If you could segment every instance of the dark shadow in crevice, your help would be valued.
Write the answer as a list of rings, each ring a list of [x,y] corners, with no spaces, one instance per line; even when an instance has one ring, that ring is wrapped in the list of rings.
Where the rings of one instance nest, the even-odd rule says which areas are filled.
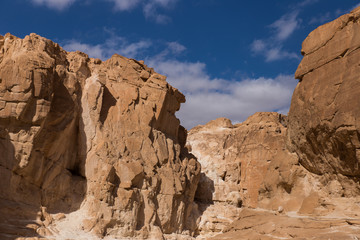
[[[208,177],[207,177],[205,173],[201,173],[200,178],[197,189],[195,195],[194,201],[197,203],[206,204],[213,204],[213,194],[215,190],[214,183],[215,182]]]
[[[108,115],[109,111],[111,107],[116,105],[116,100],[109,90],[106,86],[104,86],[103,93],[102,105],[100,113],[100,117],[99,120],[103,125]]]

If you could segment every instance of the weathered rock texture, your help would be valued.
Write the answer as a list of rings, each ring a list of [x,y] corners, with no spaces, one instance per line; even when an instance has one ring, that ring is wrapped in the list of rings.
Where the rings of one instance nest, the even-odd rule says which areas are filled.
[[[312,195],[312,190],[318,190],[315,186],[311,186],[311,182],[318,181],[299,164],[297,155],[286,149],[287,133],[287,117],[276,113],[256,113],[244,122],[233,126],[229,119],[222,118],[212,121],[205,125],[193,128],[189,133],[188,144],[191,151],[198,159],[202,166],[202,172],[195,198],[200,213],[196,215],[198,219],[198,233],[205,234],[211,232],[220,232],[225,230],[227,225],[238,218],[241,211],[240,207],[263,208],[272,210],[297,211],[302,207],[304,199]]]
[[[60,237],[66,230],[60,228],[62,222],[75,223],[65,225],[77,232],[88,232],[100,237],[107,236],[114,238],[134,237],[145,238],[149,237],[160,238],[164,234],[195,228],[187,223],[200,173],[200,165],[184,147],[187,133],[174,114],[186,99],[179,91],[168,84],[163,76],[156,73],[141,62],[116,55],[104,62],[98,59],[92,59],[82,52],[67,53],[58,44],[34,34],[21,39],[8,34],[0,37],[0,174],[1,178],[0,193],[0,238],[5,239],[20,236],[52,235]]]
[[[360,69],[359,65],[360,55],[360,8],[346,15],[313,31],[304,42],[302,50],[304,57],[295,74],[300,81],[294,92],[288,119],[275,113],[257,113],[241,124],[232,125],[228,119],[219,119],[195,128],[189,132],[188,142],[192,151],[198,158],[203,167],[199,186],[195,196],[196,202],[203,211],[198,217],[200,233],[222,232],[222,235],[215,235],[215,239],[358,239],[360,230],[360,184]],[[244,208],[239,210],[234,217],[224,211],[230,203],[237,205],[241,201]],[[259,209],[249,211],[246,207]],[[224,204],[220,207],[215,206],[220,203]],[[212,189],[211,194],[205,189]],[[208,204],[202,208],[204,203]]]
[[[221,240],[254,239],[268,240],[281,239],[295,239],[297,240],[312,239],[322,240],[335,239],[349,240],[358,239],[360,227],[360,219],[339,218],[335,219],[331,218],[313,217],[309,218],[292,215],[281,214],[274,212],[260,210],[244,209],[239,215],[237,220],[232,222],[223,232],[225,233],[206,239],[213,240]]]
[[[295,76],[300,81],[294,93],[289,114],[289,131],[290,145],[293,151],[297,153],[303,166],[311,172],[325,176],[328,181],[334,179],[339,180],[342,186],[344,195],[349,196],[359,195],[359,185],[360,169],[359,165],[360,157],[360,70],[359,62],[360,58],[360,7],[354,11],[316,29],[303,41],[302,52],[304,57],[297,70]]]
[[[195,199],[201,202],[227,202],[239,207],[242,205],[250,207],[258,207],[259,190],[265,178],[270,165],[275,161],[279,161],[285,164],[293,165],[297,163],[297,156],[291,153],[285,148],[286,134],[286,116],[280,115],[276,113],[257,113],[242,123],[234,125],[227,119],[222,118],[212,121],[205,125],[196,127],[189,132],[188,143],[191,147],[192,153],[197,156],[202,166],[202,175]],[[283,178],[291,178],[291,176],[283,176]],[[213,188],[212,192],[206,191]]]

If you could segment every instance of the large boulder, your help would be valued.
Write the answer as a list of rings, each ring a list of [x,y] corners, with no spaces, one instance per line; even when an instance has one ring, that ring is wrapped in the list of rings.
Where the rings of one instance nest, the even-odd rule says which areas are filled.
[[[21,236],[52,235],[69,238],[88,233],[103,237],[160,238],[164,234],[192,230],[187,220],[190,213],[200,173],[200,166],[195,157],[189,154],[185,148],[186,132],[174,114],[186,99],[179,91],[168,84],[165,77],[157,73],[142,62],[116,55],[106,61],[90,58],[82,52],[66,52],[58,44],[34,34],[21,39],[8,34],[0,37],[0,172],[1,179],[0,192],[1,209],[0,214],[0,235],[2,239],[16,235]]]
[[[297,70],[295,76],[299,81],[292,98],[289,114],[289,129],[288,134],[290,142],[289,147],[299,156],[301,164],[308,170],[319,175],[327,176],[327,180],[336,178],[342,183],[344,195],[353,196],[360,194],[357,181],[360,176],[360,69],[359,61],[360,57],[360,34],[360,7],[349,13],[314,30],[304,41],[302,47],[302,53],[304,57]]]

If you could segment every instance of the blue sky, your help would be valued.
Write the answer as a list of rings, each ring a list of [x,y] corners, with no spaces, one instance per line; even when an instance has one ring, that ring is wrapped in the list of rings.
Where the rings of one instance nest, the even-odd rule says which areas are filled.
[[[144,60],[147,65],[154,68],[157,72],[167,75],[170,83],[181,90],[186,95],[187,101],[177,115],[185,127],[190,128],[198,124],[202,124],[219,117],[228,117],[234,122],[242,122],[250,115],[259,111],[276,111],[287,114],[292,93],[298,81],[292,78],[301,58],[301,44],[308,34],[317,27],[342,15],[359,5],[359,0],[281,0],[277,1],[261,0],[244,1],[236,0],[1,0],[0,34],[10,33],[21,38],[33,32],[59,43],[68,51],[80,50],[86,52],[91,57],[97,57],[105,60],[115,53],[139,60]]]

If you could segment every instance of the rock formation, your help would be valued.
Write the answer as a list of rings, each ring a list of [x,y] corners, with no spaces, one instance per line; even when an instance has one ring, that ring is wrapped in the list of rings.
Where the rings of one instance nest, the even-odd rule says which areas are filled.
[[[210,239],[257,239],[292,238],[296,236],[300,238],[307,238],[312,235],[325,238],[332,234],[332,226],[336,226],[340,232],[339,236],[348,239],[360,230],[359,218],[360,214],[359,197],[347,198],[342,197],[341,185],[338,181],[333,181],[324,186],[323,177],[310,172],[300,165],[298,156],[287,148],[288,121],[286,116],[276,113],[256,113],[242,123],[232,125],[230,120],[222,118],[211,121],[205,125],[196,127],[189,131],[188,144],[191,151],[198,159],[202,166],[202,172],[198,188],[195,195],[195,201],[197,213],[193,215],[197,220],[198,226],[197,233]]]
[[[307,195],[302,189],[308,185],[308,180],[300,177],[306,174],[298,164],[297,154],[290,153],[286,147],[287,117],[277,113],[256,113],[244,122],[233,126],[229,119],[222,118],[211,121],[205,125],[195,127],[189,132],[188,141],[192,152],[198,159],[202,166],[202,172],[198,188],[195,197],[196,202],[204,212],[198,214],[199,222],[199,232],[203,233],[224,231],[229,224],[240,216],[241,207],[255,208],[259,207],[274,210],[281,208],[287,211],[297,211],[300,207],[303,200]],[[216,215],[212,219],[210,215]],[[231,209],[229,213],[226,209]]]
[[[286,136],[286,116],[275,113],[257,113],[250,117],[245,122],[234,125],[227,119],[222,118],[212,121],[205,125],[196,127],[189,132],[188,143],[191,147],[192,153],[197,156],[202,166],[202,172],[203,172],[197,192],[196,199],[201,202],[227,202],[239,207],[242,205],[254,208],[258,206],[259,190],[270,167],[275,161],[279,161],[283,164],[293,165],[297,163],[297,156],[291,153],[285,148]],[[292,176],[284,176],[284,173],[277,173],[284,178],[290,179]],[[213,189],[212,194],[206,194],[207,189]],[[275,171],[269,175],[275,176]]]
[[[229,119],[221,118],[194,128],[188,134],[174,115],[186,98],[167,83],[165,77],[156,73],[142,62],[116,55],[106,61],[90,58],[82,52],[66,52],[58,44],[34,34],[21,39],[8,34],[0,37],[0,179],[0,239],[23,239],[27,237],[46,237],[54,239],[195,239],[265,239],[360,239],[360,167],[360,94],[360,50],[360,7],[352,12],[313,31],[303,43],[302,52],[304,57],[295,75],[300,80],[292,99],[289,117],[275,113],[256,113],[242,123],[233,125]]]
[[[302,165],[311,172],[324,176],[324,185],[338,180],[343,196],[358,196],[360,192],[359,185],[360,169],[359,164],[360,156],[360,68],[358,63],[360,58],[360,39],[359,35],[360,27],[360,7],[349,13],[314,30],[304,41],[302,47],[302,52],[304,56],[294,76],[300,80],[292,99],[289,115],[289,136],[291,149],[298,155]]]
[[[359,239],[360,224],[359,220],[360,212],[360,188],[359,184],[360,176],[359,164],[360,158],[360,69],[358,64],[360,57],[360,39],[358,35],[360,28],[360,7],[352,12],[318,28],[307,37],[302,46],[302,53],[304,57],[297,70],[295,76],[299,81],[294,93],[288,118],[274,113],[256,113],[241,124],[232,125],[228,119],[217,119],[203,126],[196,127],[189,132],[188,144],[192,152],[198,159],[202,166],[202,173],[198,189],[195,196],[196,203],[202,211],[198,214],[199,232],[205,234],[220,232],[225,234],[215,236],[214,239],[243,239],[306,238],[327,239],[331,237],[338,239]],[[234,203],[239,206],[238,202],[242,202],[243,209],[234,209]],[[231,209],[237,213],[231,216],[225,209]],[[255,212],[246,208],[258,208]],[[299,221],[298,217],[306,220]],[[211,189],[210,193],[205,189]]]
[[[0,239],[12,239],[16,236],[51,236],[77,239],[70,233],[102,237],[111,236],[115,238],[161,238],[163,234],[180,232],[194,228],[187,222],[199,178],[200,166],[196,159],[185,148],[186,132],[174,114],[186,99],[179,91],[168,84],[165,77],[156,73],[141,62],[116,55],[104,62],[98,59],[93,59],[80,52],[66,52],[58,44],[34,34],[21,39],[7,34],[0,37],[0,173],[2,183],[0,187]]]

